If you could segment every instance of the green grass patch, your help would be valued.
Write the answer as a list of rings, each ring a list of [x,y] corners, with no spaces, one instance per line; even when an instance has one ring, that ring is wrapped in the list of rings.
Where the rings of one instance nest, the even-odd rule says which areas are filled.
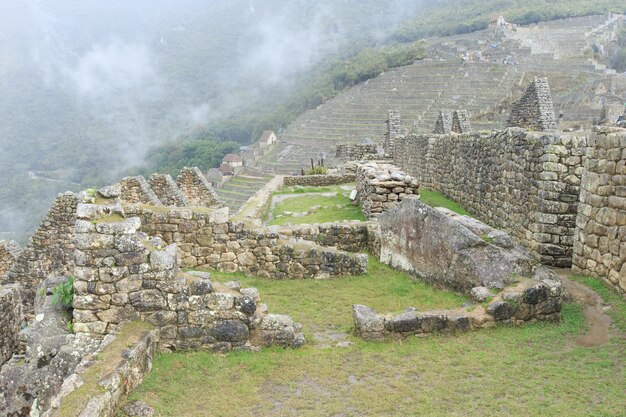
[[[317,187],[313,186],[295,186],[285,187],[278,191],[272,194],[275,195],[288,194],[311,193],[340,192],[339,193],[345,192],[347,188],[354,189],[355,187],[355,183],[349,183],[345,184],[329,186],[321,186]]]
[[[419,190],[420,200],[425,203],[432,207],[443,207],[453,211],[461,215],[465,215],[473,217],[463,206],[458,203],[435,191],[428,189],[423,189],[423,188]]]
[[[363,215],[360,207],[353,205],[348,197],[349,192],[338,187],[329,190],[330,187],[316,187],[314,192],[336,192],[336,196],[323,196],[318,194],[290,197],[276,203],[271,210],[271,216],[270,225],[298,224],[309,224],[331,222],[345,220],[359,220],[364,221],[368,219]],[[308,214],[300,216],[294,216],[285,212],[296,213],[301,213],[308,212]],[[306,191],[294,191],[292,193],[284,192],[281,194],[298,194]],[[317,206],[321,207],[314,209],[312,208]]]
[[[274,280],[246,277],[241,274],[228,274],[211,271],[212,279],[221,282],[236,280],[241,282],[242,287],[256,287],[261,295],[261,302],[267,304],[271,312],[291,315],[297,321],[301,322],[306,336],[311,342],[311,334],[319,331],[350,332],[353,326],[351,305],[356,304],[365,304],[382,313],[400,311],[407,307],[416,307],[422,310],[439,308],[448,309],[461,307],[468,299],[453,292],[437,290],[423,281],[414,279],[381,263],[375,258],[370,256],[367,275],[349,276],[323,280],[306,279],[302,280]]]

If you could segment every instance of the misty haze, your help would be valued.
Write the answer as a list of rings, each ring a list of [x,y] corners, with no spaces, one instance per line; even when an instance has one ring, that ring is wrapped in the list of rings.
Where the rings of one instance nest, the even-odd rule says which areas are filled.
[[[0,0],[0,417],[444,417],[522,416],[527,417],[626,417],[626,2],[617,0]]]

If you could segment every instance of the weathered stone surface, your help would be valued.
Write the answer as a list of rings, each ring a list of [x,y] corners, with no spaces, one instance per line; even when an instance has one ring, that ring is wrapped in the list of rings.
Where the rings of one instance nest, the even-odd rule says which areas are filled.
[[[482,302],[493,296],[492,292],[489,288],[482,286],[478,286],[480,287],[474,287],[470,290],[470,294],[473,299],[478,302]]]
[[[124,406],[123,411],[130,417],[152,417],[156,411],[154,409],[144,402],[139,400],[136,400]]]
[[[521,99],[514,103],[507,124],[510,127],[520,127],[531,130],[550,131],[556,129],[556,121],[549,83],[547,78],[536,78],[530,84]]]

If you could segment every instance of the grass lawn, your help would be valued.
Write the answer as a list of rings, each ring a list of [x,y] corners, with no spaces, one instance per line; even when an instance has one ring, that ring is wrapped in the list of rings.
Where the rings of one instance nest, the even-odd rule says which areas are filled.
[[[273,199],[281,196],[294,194],[295,196],[282,199],[275,204],[271,210],[271,219],[268,225],[301,224],[309,224],[349,220],[367,220],[359,206],[353,206],[349,198],[350,191],[338,186],[329,186],[327,187],[290,187],[274,194]],[[336,195],[330,196],[321,195],[321,193],[336,193]],[[304,213],[309,212],[305,215],[295,216],[291,213]]]
[[[205,352],[162,354],[155,358],[153,371],[130,398],[143,400],[155,408],[160,416],[502,416],[624,416],[626,408],[625,343],[626,303],[622,297],[613,294],[596,279],[577,278],[597,290],[613,306],[609,312],[613,319],[612,337],[606,345],[590,348],[576,346],[571,337],[586,330],[581,308],[573,304],[564,305],[562,324],[537,324],[520,327],[502,327],[446,337],[410,338],[403,342],[365,342],[353,338],[354,344],[345,348],[327,348],[311,343],[299,350],[267,349],[259,353],[236,353],[220,356]],[[435,290],[424,284],[408,282],[406,278],[374,262],[367,276],[331,280],[265,281],[236,277],[246,285],[255,285],[272,312],[289,313],[307,328],[331,326],[344,331],[350,326],[349,309],[351,303],[360,302],[384,311],[395,310],[411,305],[423,308],[456,306],[464,300],[460,296]],[[231,275],[214,274],[217,281],[232,279]]]
[[[463,206],[458,203],[435,191],[428,189],[420,188],[419,191],[421,201],[433,207],[443,207],[453,211],[461,215],[465,215],[473,217]]]

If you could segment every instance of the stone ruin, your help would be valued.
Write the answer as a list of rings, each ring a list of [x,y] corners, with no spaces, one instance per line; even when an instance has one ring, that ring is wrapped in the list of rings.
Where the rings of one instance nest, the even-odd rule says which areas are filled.
[[[440,111],[436,123],[434,133],[437,134],[464,133],[469,133],[472,129],[469,120],[469,113],[465,110],[456,110],[452,112],[448,111]]]
[[[351,161],[355,161],[377,159],[381,158],[382,156],[378,145],[374,143],[362,143],[358,144],[340,144],[336,146],[336,158],[344,162]]]
[[[514,242],[508,234],[492,228],[477,220],[442,209],[433,209],[413,196],[404,200],[396,210],[390,211],[380,216],[380,261],[420,277],[439,287],[451,288],[459,292],[470,295],[478,302],[487,302],[486,306],[478,305],[472,309],[442,310],[421,312],[409,307],[401,314],[380,314],[365,305],[353,305],[353,315],[357,335],[367,340],[380,339],[393,335],[402,337],[415,334],[448,333],[491,327],[498,323],[522,323],[530,321],[559,321],[563,291],[559,279],[553,272],[536,262],[526,250]]]
[[[397,167],[393,165],[384,163],[369,162],[358,166],[356,176],[356,197],[357,201],[361,206],[363,212],[368,218],[376,217],[387,211],[395,209],[400,202],[406,197],[412,195],[418,195],[419,184],[414,178],[403,172]]]
[[[18,243],[12,240],[6,241],[0,239],[0,278],[7,272],[9,268],[15,261],[21,253],[22,249]]]
[[[513,104],[511,112],[507,122],[507,127],[519,127],[530,130],[543,131],[552,131],[556,130],[557,126],[553,103],[551,95],[549,83],[547,78],[536,78],[529,85],[527,89],[521,98]]]
[[[389,110],[388,114],[387,127],[387,132],[385,138],[383,147],[386,155],[392,155],[393,153],[394,143],[396,138],[402,135],[402,129],[400,115],[399,111],[395,110]]]

